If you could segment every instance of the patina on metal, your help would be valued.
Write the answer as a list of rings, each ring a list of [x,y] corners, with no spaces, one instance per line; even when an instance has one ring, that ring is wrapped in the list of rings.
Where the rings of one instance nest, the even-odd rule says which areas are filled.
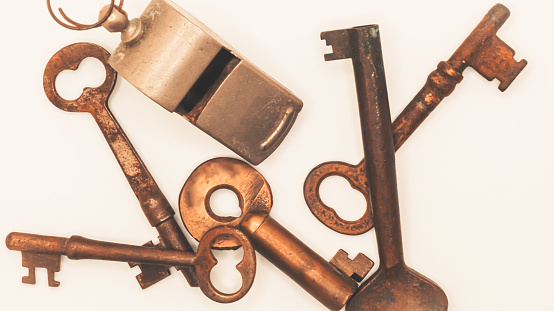
[[[70,259],[89,259],[128,262],[135,262],[147,265],[186,267],[196,270],[200,288],[207,297],[217,302],[226,303],[237,301],[246,295],[253,283],[256,270],[256,264],[255,251],[244,233],[237,229],[229,227],[217,227],[205,233],[198,247],[197,253],[122,244],[93,240],[77,236],[68,238],[13,232],[6,237],[6,244],[9,250],[22,251],[23,266],[29,268],[29,275],[22,278],[24,283],[35,284],[35,267],[42,267],[48,270],[48,281],[50,286],[57,286],[61,283],[54,280],[55,272],[59,272],[61,255],[65,255]],[[211,270],[216,266],[217,261],[212,252],[211,245],[218,237],[231,237],[241,245],[244,251],[243,259],[235,266],[242,278],[242,286],[237,292],[229,294],[221,292],[215,288],[210,279]]]
[[[49,99],[56,107],[69,112],[88,112],[93,116],[110,147],[136,196],[143,211],[151,225],[157,229],[163,247],[186,252],[192,252],[192,249],[178,225],[174,217],[175,212],[153,178],[117,121],[107,106],[107,102],[115,83],[117,74],[108,64],[109,53],[100,46],[89,43],[76,43],[63,48],[52,57],[46,67],[43,80],[45,93]],[[96,88],[85,88],[81,96],[75,100],[65,100],[58,93],[55,87],[55,81],[58,74],[65,70],[76,70],[83,59],[90,57],[98,59],[104,66],[106,77],[104,83]],[[141,265],[142,273],[136,277],[143,289],[170,275],[169,269],[158,266]],[[194,269],[187,267],[178,267],[191,286],[199,286]],[[151,242],[147,244],[153,246]]]
[[[363,148],[365,157],[366,175],[369,185],[369,192],[374,211],[375,227],[380,261],[379,270],[363,283],[347,305],[345,310],[352,311],[378,310],[401,311],[423,310],[430,311],[446,310],[448,305],[446,296],[442,290],[432,281],[406,266],[403,255],[395,164],[393,136],[380,40],[378,25],[370,25],[347,29],[325,32],[322,35],[333,48],[333,53],[326,55],[326,60],[352,59],[354,69],[362,132]]]
[[[363,255],[351,260],[341,252],[333,261],[335,265],[330,264],[301,241],[269,215],[272,204],[272,195],[269,185],[263,176],[251,166],[239,160],[228,158],[216,158],[202,164],[191,173],[180,194],[180,213],[187,229],[196,240],[200,239],[204,233],[215,226],[226,225],[241,229],[251,241],[257,251],[329,309],[334,310],[341,310],[357,288],[357,284],[353,279],[363,279],[372,267],[374,263]],[[214,214],[209,206],[210,196],[215,190],[223,188],[232,190],[238,197],[242,214],[238,217],[221,217]],[[213,244],[221,248],[236,248],[236,242],[232,239],[223,239]],[[339,271],[337,267],[348,267],[347,273]]]
[[[448,61],[439,63],[437,69],[430,74],[425,85],[396,119],[392,125],[395,149],[399,148],[443,99],[452,93],[456,85],[462,81],[462,72],[468,67],[473,68],[489,81],[497,78],[500,82],[499,89],[504,92],[527,64],[526,59],[518,62],[514,60],[515,51],[497,37],[496,33],[508,18],[510,13],[505,6],[497,3],[487,14],[451,57]],[[357,165],[352,165],[347,163],[334,161],[321,164],[314,168],[308,175],[304,185],[304,196],[307,204],[311,211],[323,224],[337,232],[352,235],[362,234],[373,228],[373,214],[367,188],[367,180],[365,174],[365,164],[363,160]],[[322,181],[329,176],[340,176],[346,179],[354,189],[358,190],[366,197],[367,207],[366,211],[360,219],[353,221],[349,221],[340,217],[333,208],[327,205],[321,200],[319,191]],[[324,32],[322,39],[328,39]],[[325,60],[330,60],[328,55]]]
[[[291,92],[246,59],[209,29],[180,7],[168,0],[152,0],[140,17],[125,23],[126,15],[119,10],[112,10],[111,14],[116,23],[108,21],[103,24],[110,31],[122,31],[122,43],[116,48],[109,61],[111,66],[122,76],[140,91],[170,112],[176,112],[193,124],[254,165],[261,163],[277,148],[289,131],[302,107],[302,102]],[[105,16],[110,7],[102,9],[101,16]]]

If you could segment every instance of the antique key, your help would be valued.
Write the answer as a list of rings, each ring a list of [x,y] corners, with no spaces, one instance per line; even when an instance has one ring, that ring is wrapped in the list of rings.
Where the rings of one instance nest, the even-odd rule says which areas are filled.
[[[430,74],[425,85],[396,119],[393,124],[394,144],[396,149],[400,148],[423,121],[436,107],[443,99],[452,93],[455,87],[462,79],[462,72],[468,67],[472,67],[484,77],[490,81],[496,78],[500,81],[499,89],[504,92],[527,64],[527,60],[514,61],[514,51],[495,35],[498,30],[508,18],[510,13],[506,7],[497,3],[487,14],[447,62],[440,62],[437,69]],[[373,214],[367,190],[367,180],[364,172],[365,168],[364,160],[355,166],[342,162],[333,161],[320,164],[309,173],[304,184],[304,195],[307,205],[315,216],[328,227],[340,233],[353,235],[365,233],[373,227]],[[354,189],[358,190],[365,196],[367,204],[367,210],[361,218],[355,221],[347,221],[340,217],[333,208],[326,205],[320,198],[319,189],[323,180],[330,176],[340,176],[346,179]],[[327,41],[327,45],[332,45],[334,52],[325,56],[325,60],[330,60],[348,57],[351,50],[347,44],[349,39],[346,35],[335,32],[323,32],[321,38]]]
[[[196,271],[200,288],[207,297],[217,302],[228,303],[241,299],[250,289],[254,280],[256,267],[255,251],[245,235],[240,230],[229,227],[217,227],[207,232],[201,240],[196,253],[150,247],[129,245],[92,240],[77,236],[67,238],[12,232],[6,238],[6,244],[9,249],[22,252],[23,266],[29,268],[29,275],[22,278],[23,283],[35,284],[35,267],[42,267],[47,269],[49,286],[59,286],[59,282],[54,280],[54,274],[60,270],[60,256],[64,255],[71,259],[90,259],[140,263],[165,267],[170,266],[182,267],[187,266]],[[213,255],[211,249],[211,243],[219,237],[231,237],[243,247],[244,251],[243,259],[236,267],[242,278],[242,286],[237,292],[230,294],[222,293],[215,288],[210,279],[210,273],[217,263],[217,259]]]
[[[324,33],[324,37],[329,38],[333,45],[333,53],[327,55],[326,60],[351,59],[353,63],[361,124],[366,173],[375,217],[375,227],[380,261],[379,268],[360,288],[347,304],[346,311],[399,311],[430,310],[437,311],[446,310],[448,305],[446,295],[439,286],[416,271],[406,266],[403,255],[395,163],[394,144],[380,40],[379,29],[377,24],[333,31]]]
[[[175,213],[115,118],[107,107],[107,102],[116,80],[116,73],[108,64],[109,53],[100,46],[89,43],[77,43],[65,47],[56,53],[47,64],[44,75],[44,89],[48,99],[57,107],[68,112],[89,112],[94,118],[101,130],[136,196],[143,211],[151,225],[156,228],[160,236],[161,247],[188,252],[193,251],[174,218]],[[85,88],[81,97],[73,101],[68,101],[59,96],[55,87],[55,81],[58,74],[67,69],[76,70],[82,60],[88,57],[93,57],[101,61],[106,71],[106,78],[103,84],[97,88]],[[165,267],[139,264],[142,272],[136,277],[142,288],[147,288],[169,275],[169,269]],[[199,286],[194,269],[187,267],[178,267],[191,286]],[[150,241],[147,245],[154,246]]]
[[[343,250],[339,251],[330,264],[283,227],[269,215],[272,204],[272,194],[268,183],[260,173],[244,162],[229,158],[216,158],[203,163],[193,171],[185,183],[180,195],[180,213],[187,229],[195,239],[199,239],[212,228],[224,225],[241,229],[248,237],[256,250],[296,282],[321,303],[331,310],[341,310],[357,288],[357,284],[354,280],[361,281],[373,266],[373,262],[361,253],[352,261]],[[219,217],[210,208],[210,198],[213,192],[223,188],[231,190],[238,196],[242,214],[238,217]],[[214,241],[213,246],[220,249],[233,248],[237,246],[232,236]],[[349,275],[340,271],[348,271]]]
[[[56,21],[67,28],[79,30],[88,29],[102,25],[111,32],[121,32],[122,41],[109,59],[109,64],[125,79],[143,93],[168,111],[177,113],[252,164],[257,165],[267,158],[279,145],[288,133],[302,107],[302,102],[291,92],[238,53],[228,44],[195,18],[171,1],[167,0],[152,0],[140,17],[129,21],[121,6],[123,1],[116,7],[113,1],[100,12],[100,22],[90,25],[82,25],[65,18],[71,25],[62,22],[53,14],[48,0],[49,11]]]

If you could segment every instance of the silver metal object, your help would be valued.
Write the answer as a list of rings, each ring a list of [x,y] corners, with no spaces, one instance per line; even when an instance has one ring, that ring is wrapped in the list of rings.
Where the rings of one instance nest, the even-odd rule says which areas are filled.
[[[122,30],[122,42],[111,56],[109,63],[118,73],[143,93],[169,111],[179,113],[189,121],[254,165],[259,164],[275,150],[287,134],[302,107],[302,102],[292,93],[239,54],[225,42],[204,25],[171,1],[163,0],[152,0],[139,19],[132,20],[127,28]]]

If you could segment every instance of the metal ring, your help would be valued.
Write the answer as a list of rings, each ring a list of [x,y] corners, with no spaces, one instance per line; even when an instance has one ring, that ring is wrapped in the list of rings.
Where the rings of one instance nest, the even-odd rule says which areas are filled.
[[[110,16],[114,8],[122,12],[122,7],[125,0],[120,0],[119,4],[115,6],[115,0],[111,0],[110,6],[105,15],[100,18],[98,22],[91,24],[83,24],[79,23],[68,17],[62,9],[58,8],[59,13],[67,23],[64,22],[57,17],[53,11],[51,4],[51,0],[47,0],[47,7],[50,14],[55,21],[62,26],[68,29],[80,31],[85,30],[96,28],[102,25]]]

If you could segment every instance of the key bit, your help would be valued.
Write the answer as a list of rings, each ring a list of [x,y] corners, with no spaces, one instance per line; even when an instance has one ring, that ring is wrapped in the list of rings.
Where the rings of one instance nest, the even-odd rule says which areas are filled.
[[[341,249],[340,249],[332,259],[330,262],[332,264],[338,269],[353,279],[357,282],[361,282],[373,267],[374,263],[372,260],[362,253],[359,253],[353,260],[349,258],[349,256],[347,252]]]
[[[36,276],[35,274],[36,268],[44,268],[47,270],[48,280],[48,285],[52,287],[57,287],[61,284],[55,280],[55,272],[60,272],[60,264],[62,251],[62,247],[56,238],[47,237],[39,243],[35,241],[30,241],[17,235],[12,233],[6,237],[6,244],[9,249],[18,248],[22,254],[22,266],[28,268],[29,272],[27,276],[22,277],[22,282],[28,284],[36,284]],[[22,246],[30,246],[27,248],[22,248]]]
[[[511,13],[506,7],[501,4],[496,4],[451,57],[448,62],[452,65],[455,70],[461,72],[468,66],[473,68],[485,78],[490,81],[496,78],[500,81],[499,89],[504,92],[508,87],[527,64],[526,60],[517,61],[514,59],[515,51],[503,41],[497,37],[496,33],[505,22]]]
[[[350,29],[342,29],[338,30],[323,32],[321,34],[321,39],[326,41],[326,45],[332,47],[333,52],[324,55],[326,61],[345,59],[353,57],[352,52],[349,33]]]
[[[153,265],[151,264],[134,263],[130,262],[129,265],[132,268],[138,266],[141,271],[141,273],[136,276],[138,282],[142,289],[145,289],[171,275],[171,273],[168,266]],[[151,247],[155,247],[161,249],[166,248],[163,242],[156,244],[150,241],[141,246]]]
[[[36,268],[44,268],[47,270],[48,282],[49,287],[58,287],[61,283],[55,280],[55,273],[60,271],[60,263],[61,259],[59,255],[51,254],[44,254],[28,252],[22,252],[22,266],[29,269],[29,274],[22,277],[22,282],[26,284],[36,284]]]

